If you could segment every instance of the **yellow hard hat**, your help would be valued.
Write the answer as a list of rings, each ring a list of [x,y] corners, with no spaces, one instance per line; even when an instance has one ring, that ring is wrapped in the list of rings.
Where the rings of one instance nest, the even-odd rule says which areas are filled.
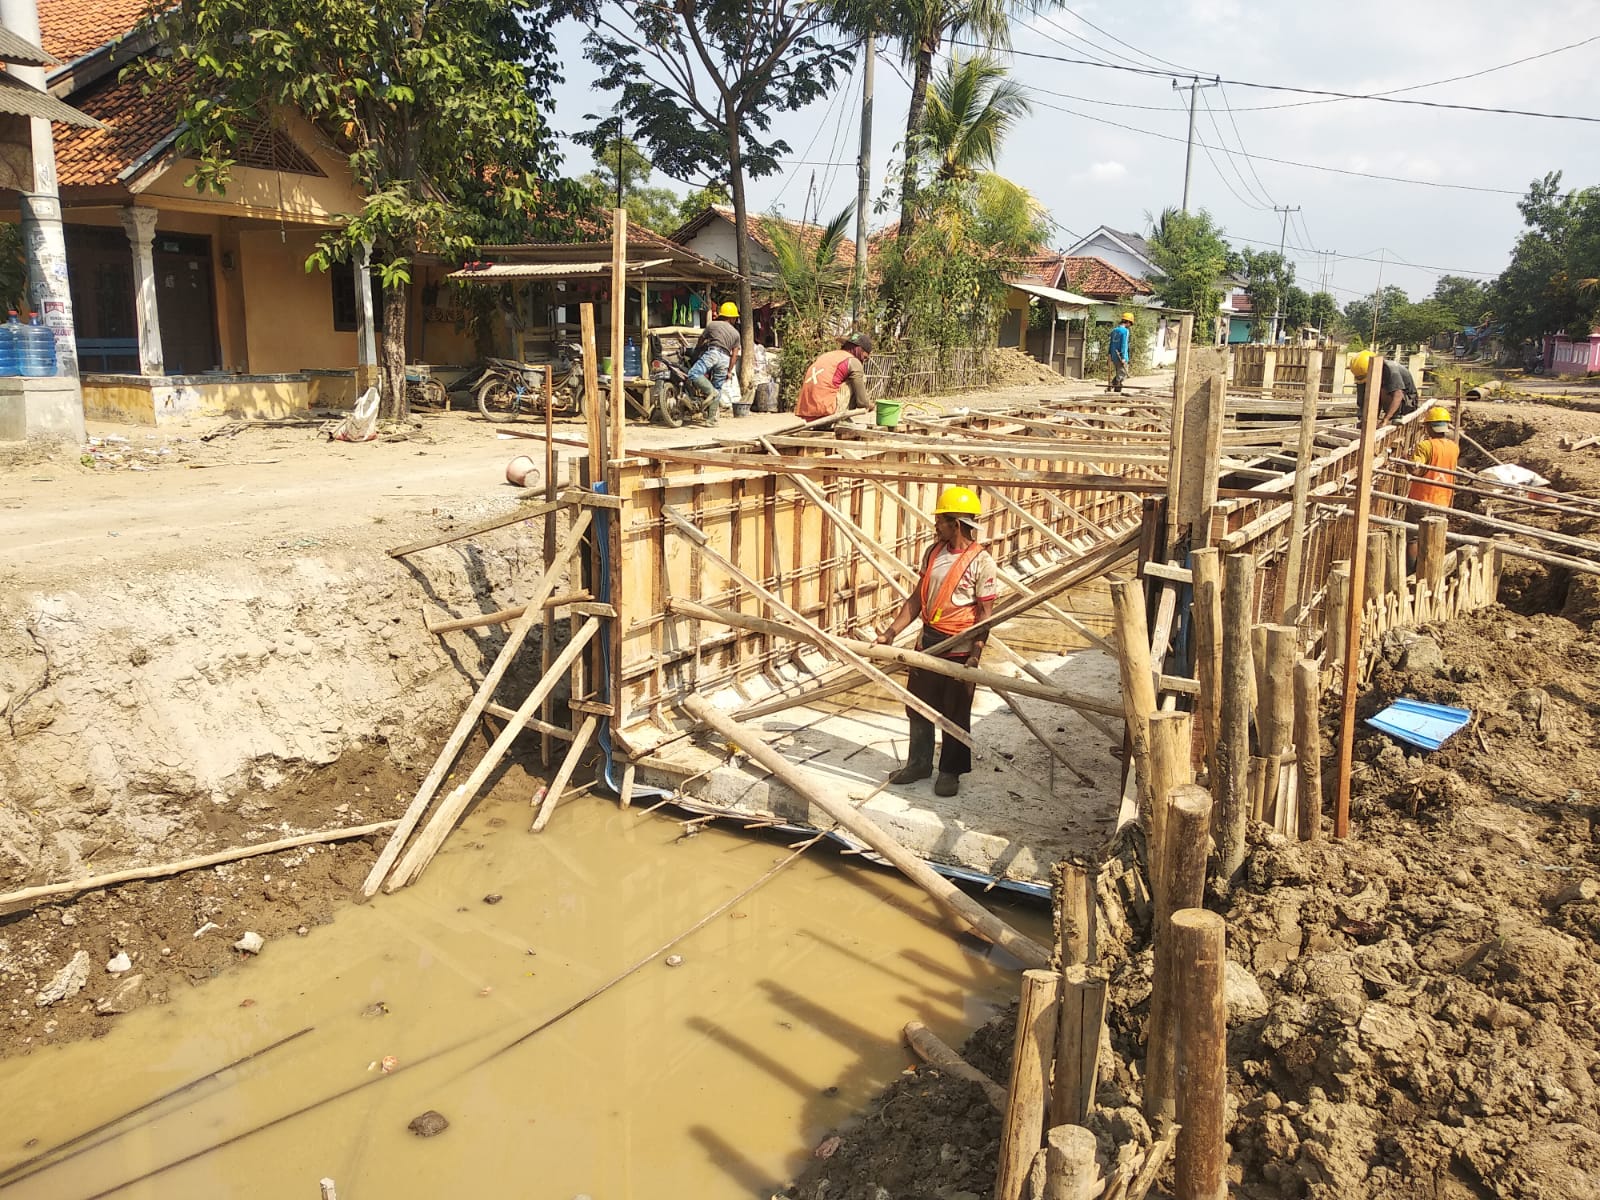
[[[719,316],[725,318],[738,318],[740,314],[736,303],[729,301],[722,304],[717,312]]]
[[[1130,322],[1136,321],[1133,312],[1122,312],[1120,320]]]
[[[981,502],[976,492],[972,489],[962,486],[948,486],[941,492],[934,510],[935,515],[950,515],[967,517],[973,520],[981,520]]]
[[[1438,424],[1451,424],[1451,416],[1448,410],[1441,406],[1433,406],[1428,411],[1425,418],[1426,423],[1431,425]]]
[[[1368,375],[1374,355],[1370,350],[1363,350],[1352,356],[1349,363],[1351,371],[1358,381],[1364,381]]]

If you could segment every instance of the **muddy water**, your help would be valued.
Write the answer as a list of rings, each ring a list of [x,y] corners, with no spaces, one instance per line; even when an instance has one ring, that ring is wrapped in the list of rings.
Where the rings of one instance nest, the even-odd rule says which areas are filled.
[[[816,849],[674,949],[681,965],[656,960],[545,1030],[525,1036],[759,878],[787,853],[784,844],[712,830],[679,842],[680,823],[586,798],[561,809],[544,836],[529,836],[525,803],[495,800],[473,814],[415,888],[347,911],[306,937],[271,942],[259,958],[166,1004],[120,1017],[107,1036],[0,1063],[0,1172],[309,1025],[313,1031],[79,1144],[76,1156],[28,1178],[0,1174],[4,1200],[163,1197],[316,1198],[319,1178],[334,1178],[340,1200],[459,1196],[554,1198],[765,1197],[794,1173],[808,1149],[908,1063],[899,1030],[917,1017],[953,1041],[1013,996],[1017,978],[947,931],[924,896],[895,876]],[[432,1108],[450,1120],[446,1132],[426,1140],[407,1132],[408,1121]],[[1045,914],[1033,909],[1009,914],[1036,936],[1045,936]],[[387,1076],[376,1066],[388,1055],[399,1065]],[[387,1015],[361,1015],[381,1002]]]

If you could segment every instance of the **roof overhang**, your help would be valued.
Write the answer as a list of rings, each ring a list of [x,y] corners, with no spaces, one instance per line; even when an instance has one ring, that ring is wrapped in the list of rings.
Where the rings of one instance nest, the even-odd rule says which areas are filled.
[[[1098,304],[1095,300],[1066,291],[1029,282],[1011,281],[1008,286],[1034,297],[1055,303],[1057,319],[1077,319],[1085,316]]]
[[[465,267],[449,273],[446,277],[455,281],[493,283],[549,278],[598,277],[611,274],[612,265],[610,260],[589,262],[494,263]],[[631,276],[644,276],[653,270],[670,263],[670,259],[661,258],[627,263],[627,273]]]
[[[7,28],[0,26],[0,62],[29,66],[42,67],[57,65],[60,61],[39,47]]]
[[[23,82],[10,73],[0,72],[0,112],[92,129],[103,128],[102,123],[57,99],[49,94]]]

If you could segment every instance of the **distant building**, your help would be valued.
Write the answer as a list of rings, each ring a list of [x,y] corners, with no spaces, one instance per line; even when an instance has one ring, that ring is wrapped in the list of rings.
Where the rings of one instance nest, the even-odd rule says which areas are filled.
[[[1546,372],[1553,374],[1571,376],[1600,373],[1600,328],[1596,328],[1587,339],[1574,340],[1565,334],[1547,335],[1544,339],[1544,360]]]
[[[1129,277],[1144,280],[1157,279],[1163,274],[1151,258],[1148,241],[1141,235],[1118,230],[1102,225],[1065,251],[1065,256],[1077,258],[1097,258]]]

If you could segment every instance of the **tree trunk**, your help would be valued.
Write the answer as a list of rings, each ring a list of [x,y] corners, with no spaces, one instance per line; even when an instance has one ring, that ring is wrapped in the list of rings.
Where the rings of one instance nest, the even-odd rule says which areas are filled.
[[[735,219],[736,251],[736,266],[739,274],[737,303],[740,311],[741,351],[738,372],[741,394],[748,403],[754,342],[754,322],[749,245],[749,223],[740,139],[741,123],[740,113],[730,105],[725,111],[729,158],[729,183]]]
[[[925,111],[935,52],[939,46],[937,41],[931,47],[925,43],[919,47],[915,62],[910,102],[908,107],[905,138],[903,146],[904,161],[901,185],[901,209],[897,240],[903,243],[909,236],[914,224],[913,208],[916,191],[917,141],[921,123]]]
[[[386,421],[404,420],[408,415],[405,381],[406,354],[405,337],[409,284],[397,284],[384,288],[382,339],[379,352],[381,387],[380,418]]]

